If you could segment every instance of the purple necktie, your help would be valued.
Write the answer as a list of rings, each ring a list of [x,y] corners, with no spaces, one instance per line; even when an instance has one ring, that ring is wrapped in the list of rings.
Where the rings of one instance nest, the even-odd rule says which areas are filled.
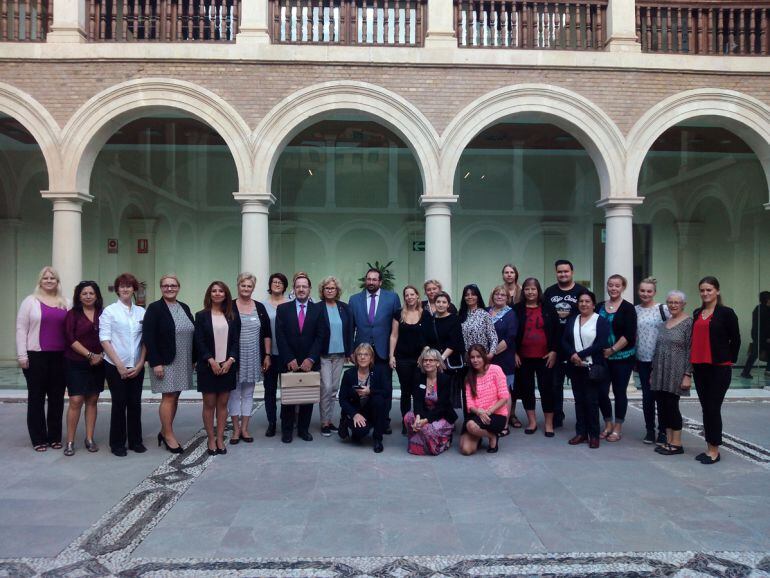
[[[371,294],[370,297],[370,302],[369,311],[368,315],[370,324],[373,324],[375,316],[376,305],[376,301],[375,300],[376,294]]]
[[[300,310],[298,318],[299,328],[300,334],[303,330],[303,328],[305,320],[305,304],[300,304]]]

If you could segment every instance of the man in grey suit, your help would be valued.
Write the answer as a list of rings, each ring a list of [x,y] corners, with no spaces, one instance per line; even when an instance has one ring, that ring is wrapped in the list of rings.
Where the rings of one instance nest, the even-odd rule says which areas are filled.
[[[375,370],[383,375],[386,388],[386,407],[389,414],[392,403],[392,370],[389,364],[389,347],[394,315],[402,307],[397,293],[381,288],[382,282],[381,272],[377,269],[372,268],[367,271],[365,279],[365,290],[350,297],[349,305],[353,316],[355,326],[354,349],[361,343],[368,343],[372,345],[375,351]],[[388,421],[385,433],[389,435],[392,431]]]

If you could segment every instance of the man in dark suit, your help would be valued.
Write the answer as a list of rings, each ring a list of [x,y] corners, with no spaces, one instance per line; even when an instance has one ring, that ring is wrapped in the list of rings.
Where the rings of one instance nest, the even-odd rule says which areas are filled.
[[[311,286],[310,280],[306,274],[302,272],[295,274],[293,282],[294,300],[278,306],[276,314],[276,332],[281,372],[303,372],[318,371],[323,347],[327,340],[327,327],[323,318],[322,305],[311,303],[309,299]],[[282,405],[280,414],[282,434],[282,442],[291,444],[296,410],[294,405]],[[305,441],[312,441],[312,436],[309,431],[313,408],[312,404],[299,405],[297,425],[298,436]]]
[[[389,364],[389,343],[394,315],[401,307],[400,299],[394,292],[381,288],[382,282],[381,272],[377,269],[372,268],[367,271],[365,279],[365,289],[350,298],[349,305],[352,312],[355,326],[354,349],[361,343],[368,343],[373,346],[375,353],[375,369],[383,376],[385,388],[386,409],[389,414],[392,403],[392,370]],[[390,435],[391,431],[388,417],[385,433]]]

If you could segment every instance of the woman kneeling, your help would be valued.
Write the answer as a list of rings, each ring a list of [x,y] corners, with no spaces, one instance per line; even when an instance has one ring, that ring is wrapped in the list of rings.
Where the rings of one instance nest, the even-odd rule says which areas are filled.
[[[467,408],[466,429],[461,438],[460,450],[463,455],[471,455],[478,450],[484,437],[488,439],[489,446],[486,452],[493,453],[498,452],[498,439],[507,422],[508,416],[507,402],[510,396],[507,386],[505,375],[499,366],[487,363],[487,350],[481,345],[475,344],[468,349],[468,359],[470,367],[465,383]]]

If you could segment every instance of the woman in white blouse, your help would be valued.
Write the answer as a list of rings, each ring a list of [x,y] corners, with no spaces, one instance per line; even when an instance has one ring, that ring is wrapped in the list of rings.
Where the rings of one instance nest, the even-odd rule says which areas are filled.
[[[127,455],[126,446],[137,453],[142,453],[147,450],[142,441],[141,410],[141,400],[146,350],[142,340],[142,326],[145,309],[133,303],[134,294],[139,288],[138,280],[131,273],[123,273],[115,279],[114,286],[119,300],[104,309],[99,320],[99,336],[105,355],[105,371],[112,402],[109,442],[112,453],[120,458]]]

